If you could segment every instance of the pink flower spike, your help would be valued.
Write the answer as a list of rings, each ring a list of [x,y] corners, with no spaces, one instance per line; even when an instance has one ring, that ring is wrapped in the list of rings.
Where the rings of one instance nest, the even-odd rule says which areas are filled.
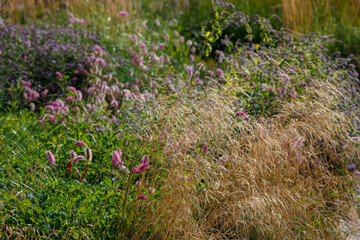
[[[143,200],[144,200],[148,197],[145,195],[141,194],[138,198],[138,199]]]
[[[236,112],[236,116],[241,116],[245,118],[249,117],[247,116],[249,115],[245,112],[241,110],[240,110]]]
[[[120,147],[119,149],[113,152],[112,155],[112,160],[111,162],[113,166],[124,165],[124,162],[121,161],[122,151],[121,153]]]
[[[44,152],[46,153],[48,159],[51,164],[55,164],[55,158],[52,152],[48,151]]]
[[[206,153],[208,152],[208,145],[206,144],[205,143],[202,149],[203,152]]]
[[[59,72],[57,72],[55,73],[58,78],[63,79],[63,77],[61,73]]]
[[[125,11],[120,11],[119,14],[120,16],[127,17],[129,16],[129,13]]]
[[[147,168],[148,170],[150,166],[149,163],[149,158],[148,156],[144,156],[142,159],[142,163],[138,166],[137,170],[141,173],[147,170]]]
[[[82,19],[82,20],[79,21],[80,24],[82,24],[86,26],[87,24],[87,22],[86,21]]]
[[[76,146],[86,146],[86,143],[82,141],[77,141],[73,144]]]
[[[141,42],[140,47],[143,51],[144,50],[146,46],[143,42],[142,44]]]
[[[191,62],[193,62],[195,59],[193,55],[190,55],[189,60]]]
[[[72,24],[74,23],[73,17],[72,19],[70,16],[69,21],[69,23]]]
[[[163,44],[162,42],[159,46],[160,49],[163,50],[165,46],[164,42]]]
[[[139,171],[139,169],[137,168],[135,168],[132,170],[132,174],[138,173]]]

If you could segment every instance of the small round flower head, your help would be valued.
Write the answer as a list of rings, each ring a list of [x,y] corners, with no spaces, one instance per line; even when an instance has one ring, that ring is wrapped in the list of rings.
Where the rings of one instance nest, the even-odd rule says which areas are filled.
[[[353,163],[348,166],[348,171],[352,171],[351,172],[355,170],[356,168],[356,164]]]
[[[99,45],[96,45],[94,46],[95,50],[96,51],[100,53],[102,53],[103,50],[102,49]]]
[[[189,60],[191,62],[193,62],[195,60],[194,55],[190,55]]]
[[[127,17],[129,16],[129,13],[125,11],[120,11],[119,14],[120,16]]]
[[[75,87],[71,86],[70,85],[69,89],[71,92],[76,93],[76,91],[77,91]]]
[[[216,73],[221,77],[225,74],[224,73],[222,69],[216,69]]]
[[[66,102],[71,103],[71,102],[73,98],[73,96],[69,96],[66,98]]]
[[[142,194],[137,198],[140,200],[144,200],[148,197],[146,195]]]
[[[90,148],[88,146],[85,150],[85,159],[87,162],[91,162],[92,160],[92,152]]]
[[[59,72],[54,73],[56,74],[56,75],[59,79],[63,79],[63,77],[61,73]]]
[[[236,116],[241,116],[245,118],[249,117],[247,116],[249,115],[245,112],[241,110],[240,110],[236,112]]]
[[[86,143],[82,141],[77,141],[73,144],[75,144],[75,146],[86,146]]]
[[[49,91],[50,90],[46,89],[41,92],[41,96],[43,96],[43,97],[47,95]]]
[[[51,151],[47,151],[44,153],[46,153],[48,160],[51,164],[55,164],[55,158],[52,152]]]
[[[119,103],[115,100],[111,102],[111,106],[116,108],[117,106],[118,108]]]

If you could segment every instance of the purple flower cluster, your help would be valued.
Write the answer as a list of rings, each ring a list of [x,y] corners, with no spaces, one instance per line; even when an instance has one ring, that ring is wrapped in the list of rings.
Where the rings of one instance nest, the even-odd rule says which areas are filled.
[[[15,86],[19,84],[27,87],[23,92],[26,101],[30,101],[35,100],[40,97],[39,93],[43,91],[42,97],[48,93],[49,89],[52,94],[59,93],[63,90],[59,88],[59,82],[65,82],[71,85],[80,86],[85,78],[90,66],[87,60],[89,53],[93,52],[95,44],[98,49],[102,49],[97,45],[99,42],[99,36],[95,33],[90,33],[83,30],[79,30],[72,28],[64,28],[51,25],[37,27],[33,26],[5,25],[0,28],[0,47],[1,51],[0,60],[0,75],[6,81],[2,81],[1,87],[7,89]]]

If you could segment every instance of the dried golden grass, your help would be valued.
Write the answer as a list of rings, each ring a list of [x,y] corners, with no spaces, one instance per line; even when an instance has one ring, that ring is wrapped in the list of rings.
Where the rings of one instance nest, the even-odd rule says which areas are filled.
[[[351,24],[355,26],[359,23],[360,13],[360,0],[350,0],[346,1],[336,0],[315,0],[317,1],[309,0],[282,0],[282,4],[283,16],[285,21],[290,23],[292,28],[296,31],[302,31],[312,29],[314,29],[312,25],[317,24],[318,19],[321,19],[320,26],[324,26],[328,22],[330,22],[336,18],[336,14],[338,14],[338,20],[345,24]]]
[[[106,14],[112,18],[116,19],[119,18],[118,11],[127,11],[132,13],[132,16],[138,17],[140,11],[139,8],[139,2],[135,0],[98,0],[94,1],[84,0],[7,0],[1,10],[2,16],[7,16],[7,20],[13,22],[21,22],[23,17],[33,19],[42,18],[45,14],[50,19],[56,19],[61,10],[68,9],[78,17],[87,19],[91,19],[94,15],[103,14],[102,11],[105,10]]]
[[[247,239],[256,237],[258,239],[292,239],[302,237],[313,239],[322,239],[335,238],[337,231],[337,221],[349,208],[350,195],[347,190],[352,179],[344,172],[329,169],[344,169],[346,164],[345,159],[352,157],[351,144],[347,134],[349,121],[345,116],[331,109],[335,100],[330,96],[336,96],[337,89],[330,84],[318,82],[316,89],[310,89],[316,100],[303,99],[302,101],[285,103],[279,113],[272,119],[259,123],[254,119],[239,119],[233,115],[236,101],[231,92],[235,89],[212,90],[200,97],[195,93],[179,97],[177,102],[163,100],[156,113],[163,120],[158,129],[148,130],[153,132],[158,149],[163,149],[168,162],[166,179],[162,184],[160,195],[157,202],[149,204],[143,228],[156,229],[149,238],[164,239]],[[221,156],[228,156],[228,163],[224,165],[217,162]],[[201,150],[203,144],[209,144],[209,152],[205,155]]]

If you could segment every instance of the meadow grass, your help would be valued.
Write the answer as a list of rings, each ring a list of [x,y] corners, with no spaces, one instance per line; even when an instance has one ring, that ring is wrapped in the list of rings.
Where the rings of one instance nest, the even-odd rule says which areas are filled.
[[[152,16],[140,14],[143,7],[155,14],[166,2],[156,5],[152,2],[142,6],[125,1],[104,1],[102,7],[90,6],[89,12],[80,10],[89,3],[68,0],[70,12],[49,14],[61,27],[39,23],[32,26],[6,25],[1,28],[0,51],[0,220],[0,238],[19,239],[92,239],[337,239],[341,237],[340,220],[354,212],[353,196],[358,175],[360,125],[357,75],[351,59],[329,54],[326,47],[331,38],[316,34],[296,36],[284,28],[272,27],[269,20],[259,16],[250,16],[236,11],[226,2],[213,3],[211,19],[202,25],[197,37],[191,39],[181,35],[186,27],[178,15]],[[225,35],[228,30],[243,33],[237,40]],[[188,8],[192,1],[179,1],[179,9]],[[101,13],[93,16],[96,9]]]

